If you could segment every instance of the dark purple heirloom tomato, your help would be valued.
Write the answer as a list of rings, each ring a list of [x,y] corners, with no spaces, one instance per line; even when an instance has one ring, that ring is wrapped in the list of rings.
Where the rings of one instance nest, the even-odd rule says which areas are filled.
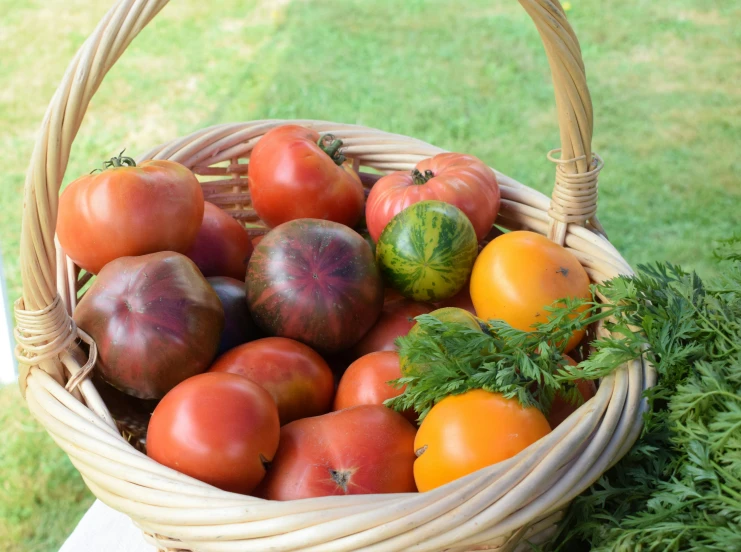
[[[206,279],[217,294],[223,306],[225,317],[225,324],[218,349],[217,356],[239,345],[264,337],[263,332],[256,326],[249,313],[244,282],[230,277],[211,277]]]
[[[326,353],[335,352],[351,347],[367,332],[377,319],[383,305],[384,288],[369,245],[361,236],[348,227],[338,223],[314,219],[297,219],[280,225],[267,234],[257,247],[248,265],[247,286],[248,302],[254,321],[270,334],[295,339]]]
[[[224,324],[224,311],[218,296],[193,262],[185,256],[175,252],[160,252],[136,257],[123,257],[106,264],[75,310],[74,319],[78,326],[92,336],[98,346],[98,362],[96,368],[103,379],[118,389],[136,397],[150,399],[161,398],[176,385],[187,378],[205,371],[215,356]]]

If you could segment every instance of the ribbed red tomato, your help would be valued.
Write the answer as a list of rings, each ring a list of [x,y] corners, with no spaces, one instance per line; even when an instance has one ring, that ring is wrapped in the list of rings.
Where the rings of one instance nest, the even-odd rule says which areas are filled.
[[[380,179],[372,188],[366,205],[366,220],[368,229],[373,240],[377,242],[383,230],[392,218],[401,211],[412,204],[427,200],[438,200],[454,205],[463,211],[472,223],[478,239],[484,238],[491,229],[499,210],[500,192],[494,172],[480,160],[472,156],[454,153],[443,153],[419,162],[413,171],[401,171],[392,173]]]
[[[60,196],[56,231],[60,244],[68,256],[79,266],[89,272],[96,274],[109,262],[120,257],[143,255],[163,251],[186,252],[194,242],[203,218],[204,208],[203,194],[199,182],[191,171],[178,163],[164,160],[147,161],[136,167],[133,159],[120,156],[109,161],[110,167],[98,173],[85,175],[71,183]]]
[[[272,460],[277,449],[280,431],[277,407],[266,390],[244,377],[226,373],[205,373],[190,378],[177,386],[165,396],[155,409],[148,427],[147,454],[161,464],[227,491],[246,494],[251,492],[265,476],[265,465]]]
[[[412,492],[416,490],[413,473],[415,428],[401,415],[383,406],[363,405],[315,417],[298,420],[281,428],[279,448],[264,480],[256,490],[254,495],[273,500],[293,500],[320,496]]]
[[[259,217],[271,228],[291,220],[303,218],[311,218],[329,220],[353,227],[363,214],[364,192],[359,176],[345,160],[339,150],[343,143],[330,135],[321,136],[314,130],[295,125],[284,125],[268,131],[258,142],[251,154],[248,170],[248,180],[253,206]]]
[[[203,220],[193,245],[186,253],[196,264],[205,277],[222,276],[244,281],[246,274],[247,264],[253,251],[253,246],[248,233],[243,226],[224,211],[212,203],[205,202]]]

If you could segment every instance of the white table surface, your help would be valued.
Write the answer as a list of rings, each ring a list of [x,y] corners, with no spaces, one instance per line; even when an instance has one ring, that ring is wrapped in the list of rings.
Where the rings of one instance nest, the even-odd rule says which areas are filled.
[[[156,549],[145,541],[141,531],[133,523],[130,518],[110,508],[97,499],[84,516],[74,531],[61,548],[59,552],[156,552]]]

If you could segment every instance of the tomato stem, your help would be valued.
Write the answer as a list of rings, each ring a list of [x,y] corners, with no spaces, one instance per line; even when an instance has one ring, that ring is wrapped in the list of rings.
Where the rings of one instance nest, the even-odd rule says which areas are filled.
[[[135,167],[136,165],[135,160],[132,158],[123,156],[125,149],[119,153],[118,157],[114,157],[104,163],[104,169],[112,168],[127,167]]]
[[[320,148],[332,158],[336,165],[340,166],[345,162],[346,158],[340,151],[340,149],[343,144],[342,140],[338,139],[333,134],[327,134],[322,136],[321,136],[317,144]]]
[[[412,172],[413,181],[415,185],[423,185],[428,181],[436,175],[430,170],[426,170],[423,175],[419,170],[415,168]]]

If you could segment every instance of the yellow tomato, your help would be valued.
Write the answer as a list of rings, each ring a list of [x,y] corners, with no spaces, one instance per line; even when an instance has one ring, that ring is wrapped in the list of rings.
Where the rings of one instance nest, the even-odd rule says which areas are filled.
[[[415,482],[419,491],[424,492],[430,490],[483,468],[514,456],[525,448],[550,432],[550,426],[542,413],[534,407],[525,408],[515,399],[506,399],[501,393],[493,393],[482,390],[472,390],[460,395],[446,397],[433,407],[423,421],[416,435],[414,445],[418,455],[414,465]]]
[[[499,319],[518,329],[529,331],[536,322],[547,322],[548,312],[544,309],[560,299],[569,298],[590,298],[590,283],[588,275],[576,257],[563,247],[534,232],[516,231],[498,236],[484,248],[476,260],[471,277],[470,293],[477,315],[484,320]],[[583,337],[585,330],[575,331],[565,347],[565,352],[572,350]]]

